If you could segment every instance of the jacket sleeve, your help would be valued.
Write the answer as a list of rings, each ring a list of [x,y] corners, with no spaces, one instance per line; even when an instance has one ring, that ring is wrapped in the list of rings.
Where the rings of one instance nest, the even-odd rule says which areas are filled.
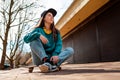
[[[36,28],[31,32],[29,33],[24,36],[24,42],[28,43],[34,40],[40,36],[42,34],[40,33],[38,28]]]
[[[62,46],[62,39],[60,33],[58,33],[56,44],[55,47],[56,45],[54,52],[53,50],[52,56],[56,56],[61,52]]]

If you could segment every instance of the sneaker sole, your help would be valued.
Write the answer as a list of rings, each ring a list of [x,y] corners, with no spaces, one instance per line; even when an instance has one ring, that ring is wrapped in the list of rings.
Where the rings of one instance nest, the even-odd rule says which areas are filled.
[[[59,67],[57,68],[50,71],[53,72],[61,71],[61,67]]]
[[[49,72],[49,67],[45,65],[40,65],[39,68],[41,71],[42,72],[44,73]]]

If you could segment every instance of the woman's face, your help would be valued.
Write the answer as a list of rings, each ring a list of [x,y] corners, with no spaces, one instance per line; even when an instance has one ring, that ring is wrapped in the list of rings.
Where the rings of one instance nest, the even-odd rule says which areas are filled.
[[[52,24],[54,22],[54,18],[52,14],[53,13],[48,12],[45,16],[44,21],[47,23]]]

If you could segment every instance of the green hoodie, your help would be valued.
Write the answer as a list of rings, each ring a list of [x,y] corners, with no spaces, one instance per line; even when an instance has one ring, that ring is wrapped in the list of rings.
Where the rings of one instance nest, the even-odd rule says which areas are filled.
[[[52,54],[52,56],[55,56],[58,55],[61,52],[61,49],[62,49],[62,39],[61,39],[61,36],[60,33],[58,32],[58,34],[57,34],[57,41],[55,42],[52,35],[52,33],[48,34],[45,33],[45,31],[43,30],[43,28],[35,28],[34,30],[26,35],[25,35],[24,40],[26,43],[28,43],[36,39],[38,39],[40,37],[40,35],[42,35],[45,36],[48,39],[48,43],[47,44],[43,44],[43,43],[42,44],[43,44],[43,46],[46,52],[48,52]],[[42,42],[42,41],[41,42]]]

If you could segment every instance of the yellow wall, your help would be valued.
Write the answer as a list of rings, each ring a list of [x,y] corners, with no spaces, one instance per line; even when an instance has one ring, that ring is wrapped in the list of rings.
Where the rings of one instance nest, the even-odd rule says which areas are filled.
[[[62,17],[58,22],[56,25],[56,27],[60,30],[62,37],[69,33],[69,31],[70,31],[76,27],[76,26],[82,22],[91,15],[104,5],[108,2],[109,2],[109,0],[75,0],[65,13]],[[84,4],[85,6],[81,8],[81,6],[82,4],[83,6]],[[86,2],[84,1],[87,1],[87,4],[85,5],[85,4]]]

